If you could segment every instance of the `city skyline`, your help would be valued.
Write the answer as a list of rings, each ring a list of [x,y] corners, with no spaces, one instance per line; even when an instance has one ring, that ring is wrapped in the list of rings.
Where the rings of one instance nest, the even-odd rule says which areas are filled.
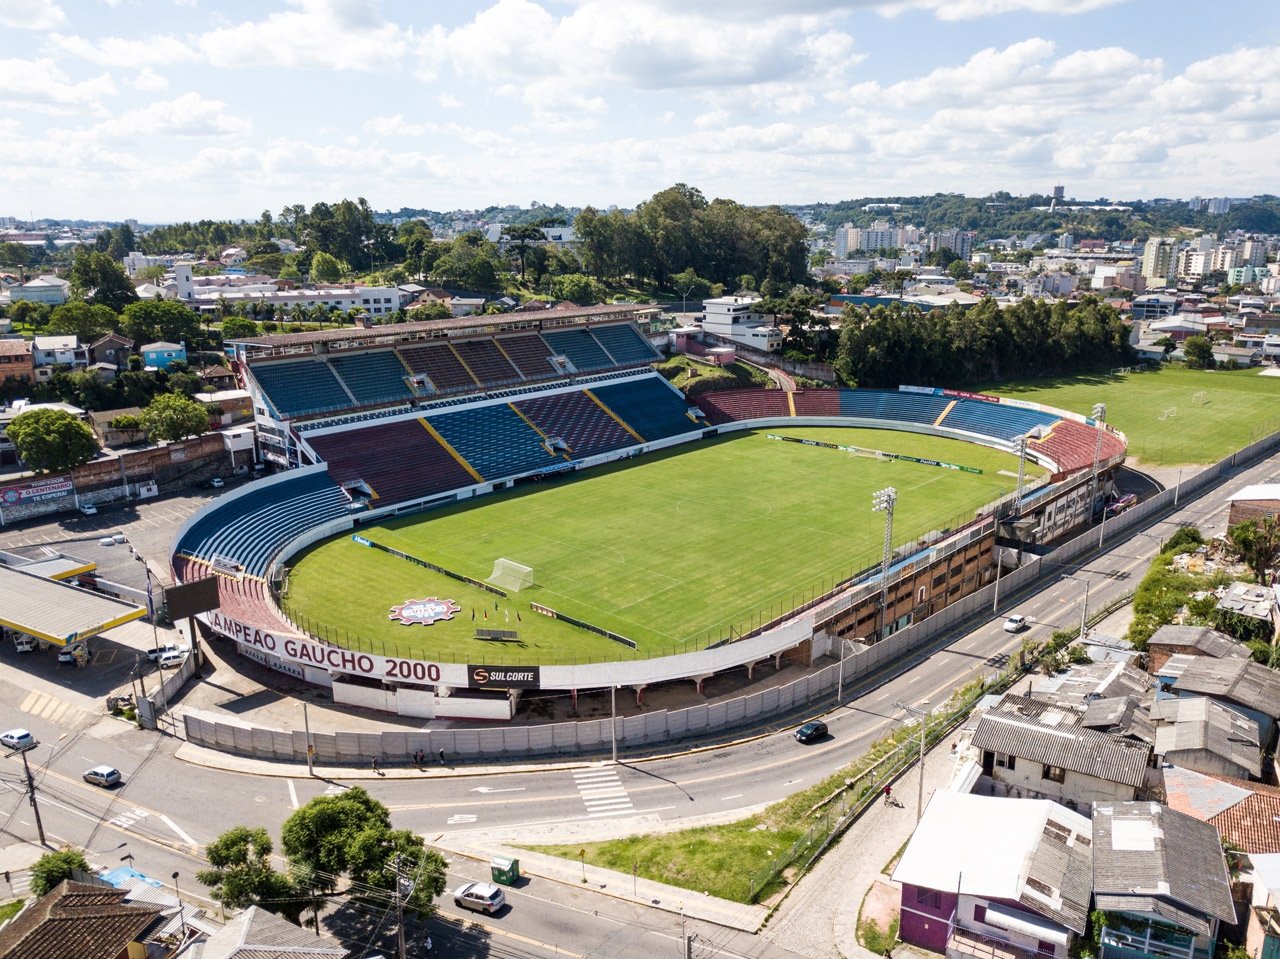
[[[532,202],[631,206],[676,181],[747,203],[808,203],[893,194],[1047,192],[1058,182],[1080,200],[1272,193],[1280,138],[1280,28],[1266,25],[1268,7],[1255,1],[1233,10],[1232,23],[1251,25],[1239,38],[1188,29],[1202,14],[1186,2],[1160,5],[1130,0],[933,0],[789,4],[785,14],[762,2],[706,2],[689,9],[668,0],[627,3],[484,0],[425,10],[413,4],[356,0],[298,0],[269,6],[66,2],[17,0],[0,9],[0,21],[17,41],[0,66],[0,154],[8,176],[0,215],[150,221],[251,216],[287,204],[362,195],[378,210],[406,206],[445,210]]]

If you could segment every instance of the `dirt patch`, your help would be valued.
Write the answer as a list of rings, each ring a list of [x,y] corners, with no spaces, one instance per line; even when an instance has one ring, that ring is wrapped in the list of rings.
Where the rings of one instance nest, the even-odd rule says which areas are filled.
[[[871,886],[863,902],[859,917],[859,926],[867,922],[874,922],[880,931],[896,927],[899,917],[901,895],[899,889],[888,883],[876,880]]]

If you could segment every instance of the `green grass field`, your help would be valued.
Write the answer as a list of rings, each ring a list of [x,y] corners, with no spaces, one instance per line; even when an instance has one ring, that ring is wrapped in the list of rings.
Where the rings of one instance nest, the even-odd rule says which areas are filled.
[[[296,620],[332,641],[390,655],[411,654],[440,661],[499,661],[507,665],[564,663],[662,655],[694,649],[771,618],[878,560],[884,518],[871,510],[871,493],[888,485],[898,488],[895,544],[970,519],[974,509],[1014,489],[1017,458],[984,447],[907,433],[846,429],[785,429],[789,435],[946,461],[986,471],[980,475],[896,461],[855,458],[844,452],[770,440],[756,432],[694,444],[445,509],[362,529],[369,539],[476,579],[486,579],[499,556],[534,568],[536,586],[497,600],[491,594],[342,537],[314,546],[294,560],[285,602]],[[456,601],[463,610],[452,620],[409,627],[388,619],[390,606],[432,596]],[[637,653],[615,642],[531,611],[535,601],[636,641]],[[520,643],[482,647],[473,637],[475,626],[518,629]]]
[[[1259,376],[1257,370],[1223,371],[1192,371],[1176,365],[1121,376],[1091,375],[988,385],[983,391],[1036,402],[1089,415],[1095,402],[1108,404],[1107,420],[1128,437],[1130,454],[1146,466],[1170,466],[1211,463],[1280,428],[1280,377]],[[1209,401],[1202,405],[1194,404],[1193,397],[1203,391]],[[1176,413],[1161,420],[1162,414],[1175,407]]]

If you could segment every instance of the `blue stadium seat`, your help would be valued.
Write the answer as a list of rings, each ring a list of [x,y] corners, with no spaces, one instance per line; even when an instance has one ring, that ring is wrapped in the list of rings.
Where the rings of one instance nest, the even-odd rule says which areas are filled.
[[[591,392],[617,416],[648,441],[652,441],[697,430],[700,424],[688,416],[689,402],[656,373],[647,377],[592,388]]]
[[[941,423],[942,427],[955,429],[1008,441],[1037,426],[1048,426],[1061,418],[1057,415],[1023,408],[974,400],[960,399]]]
[[[410,373],[392,350],[381,350],[373,352],[330,356],[330,363],[360,405],[411,399],[413,395],[404,380]]]
[[[931,395],[882,390],[853,390],[841,389],[839,397],[840,415],[853,417],[933,424],[950,403],[951,399]]]
[[[289,541],[304,531],[321,523],[344,516],[349,512],[349,497],[334,482],[327,472],[319,471],[304,476],[255,488],[246,494],[228,500],[225,505],[206,514],[186,532],[174,551],[206,562],[217,556],[229,557],[241,564],[245,574],[260,577],[265,575],[273,555]]]
[[[576,459],[636,445],[636,439],[604,410],[581,391],[540,396],[517,401],[513,404],[549,437],[560,437]]]
[[[567,356],[578,371],[585,371],[612,368],[614,363],[586,329],[579,328],[542,333],[543,338],[556,354]]]
[[[248,369],[280,416],[287,417],[310,413],[348,408],[354,405],[331,368],[321,360],[309,358],[296,360],[250,363]]]
[[[444,439],[488,482],[550,466],[556,463],[558,458],[549,453],[540,435],[509,405],[501,403],[429,416],[428,420]]]
[[[630,323],[610,326],[593,327],[590,331],[618,365],[658,362],[661,358],[644,337],[640,335]]]

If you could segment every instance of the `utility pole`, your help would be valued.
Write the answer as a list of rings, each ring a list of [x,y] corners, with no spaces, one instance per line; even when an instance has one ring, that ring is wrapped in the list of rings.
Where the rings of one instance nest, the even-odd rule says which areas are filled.
[[[398,855],[394,861],[394,866],[396,878],[396,890],[395,901],[397,912],[398,936],[398,959],[406,959],[405,927],[404,922],[404,904],[406,896],[411,896],[416,884],[414,880],[401,874],[400,869],[404,858]]]
[[[28,788],[30,805],[32,807],[41,845],[47,845],[36,798],[36,786],[30,770],[26,751],[22,751],[22,757]]]
[[[881,575],[880,620],[879,639],[883,640],[886,626],[888,577],[892,551],[893,518],[897,494],[896,488],[888,487],[873,494],[873,512],[882,512],[886,513],[884,536]]]
[[[917,823],[922,817],[925,752],[928,710],[918,708],[902,702],[895,701],[891,704],[896,708],[901,709],[917,717],[920,725],[919,777],[917,815]],[[924,700],[922,706],[928,706],[928,700]]]
[[[1107,410],[1106,404],[1098,403],[1093,406],[1092,413],[1096,422],[1097,430],[1093,468],[1093,475],[1091,489],[1090,518],[1091,520],[1093,507],[1096,502],[1099,488],[1099,479],[1098,472],[1104,427]]]
[[[304,729],[306,744],[306,753],[308,773],[308,777],[313,777],[313,747],[309,728],[309,724],[307,708],[308,704],[303,700],[302,705],[304,720]]]

